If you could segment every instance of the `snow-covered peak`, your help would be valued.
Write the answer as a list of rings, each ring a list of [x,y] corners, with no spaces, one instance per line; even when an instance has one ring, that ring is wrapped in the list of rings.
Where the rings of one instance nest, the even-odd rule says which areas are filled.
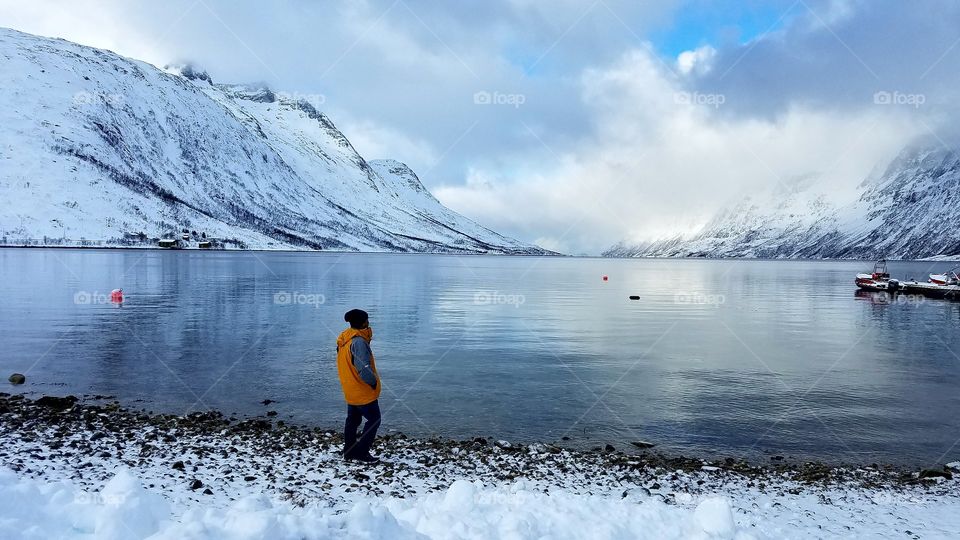
[[[213,84],[213,81],[207,71],[191,63],[181,63],[179,64],[169,64],[164,67],[164,71],[173,75],[181,76],[189,80],[205,82],[209,84]]]
[[[419,178],[413,170],[405,164],[396,160],[391,159],[369,160],[368,165],[384,180],[386,185],[392,190],[397,193],[402,193],[408,190],[414,193],[422,195],[435,200],[432,195],[423,185]]]
[[[440,205],[423,187],[409,168],[372,168],[326,115],[302,96],[274,91],[264,85],[214,85],[204,71],[192,66],[173,66],[166,72],[110,52],[0,28],[0,59],[4,72],[0,90],[0,199],[17,203],[0,207],[0,240],[8,244],[77,245],[156,245],[157,238],[205,233],[227,247],[486,253],[543,253],[542,249],[499,235]]]
[[[752,257],[788,258],[797,257],[824,258],[909,259],[960,256],[960,229],[944,225],[960,221],[960,159],[957,152],[940,144],[928,145],[915,143],[902,150],[887,166],[875,168],[859,186],[849,200],[835,201],[816,184],[802,182],[790,187],[795,189],[774,188],[769,194],[749,196],[717,213],[701,231],[688,238],[675,238],[635,245],[620,243],[605,253],[612,256],[653,256]]]

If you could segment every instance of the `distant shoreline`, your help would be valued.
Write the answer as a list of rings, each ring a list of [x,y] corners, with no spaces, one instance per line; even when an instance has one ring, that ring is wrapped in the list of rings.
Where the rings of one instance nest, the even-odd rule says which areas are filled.
[[[240,249],[236,248],[218,249],[183,248],[163,248],[155,246],[63,246],[59,245],[43,246],[0,244],[0,249],[31,249],[40,250],[47,249],[70,250],[108,250],[115,251],[126,250],[151,251],[233,253],[304,253],[345,255],[349,254],[362,255],[425,255],[511,257],[550,257],[574,259],[635,260],[660,260],[679,261],[683,260],[710,261],[754,261],[777,262],[871,262],[876,259],[802,258],[759,258],[737,257],[676,257],[644,256],[640,257],[589,255],[572,255],[547,251],[543,253],[491,253],[471,252],[351,251],[300,249],[285,248],[281,249]],[[920,259],[886,259],[892,262],[929,262],[960,263],[960,255],[944,257],[938,256]]]
[[[137,251],[181,252],[238,253],[294,253],[333,254],[339,255],[354,254],[361,255],[365,254],[402,255],[438,255],[461,256],[496,256],[519,257],[573,257],[568,255],[553,252],[537,253],[507,253],[457,252],[373,251],[327,250],[305,249],[269,249],[209,248],[166,248],[154,246],[71,246],[55,245],[47,246],[25,245],[0,245],[0,249],[25,249],[44,250],[48,249],[67,250],[87,250],[92,251],[101,250],[120,251],[124,250]]]

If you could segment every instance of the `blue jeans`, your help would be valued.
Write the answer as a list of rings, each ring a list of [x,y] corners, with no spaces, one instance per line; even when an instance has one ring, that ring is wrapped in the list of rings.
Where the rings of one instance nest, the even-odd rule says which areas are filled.
[[[344,431],[344,456],[354,455],[363,456],[369,454],[381,421],[381,415],[378,400],[365,405],[348,405]],[[358,441],[358,435],[357,431],[363,419],[367,419]]]

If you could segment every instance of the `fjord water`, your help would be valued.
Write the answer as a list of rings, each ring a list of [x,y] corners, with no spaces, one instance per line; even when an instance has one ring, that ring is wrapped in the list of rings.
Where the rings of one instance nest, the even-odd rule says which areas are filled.
[[[838,261],[665,260],[370,254],[22,249],[3,249],[0,315],[0,369],[27,374],[27,385],[5,389],[33,394],[111,395],[126,405],[179,414],[211,408],[244,416],[274,411],[286,422],[339,428],[344,409],[335,370],[335,342],[345,311],[356,306],[371,312],[373,347],[383,380],[384,427],[419,436],[488,437],[522,442],[545,441],[586,448],[609,443],[627,451],[632,440],[652,441],[663,451],[709,456],[818,458],[831,462],[933,464],[960,458],[960,302],[856,294],[852,276],[873,263]],[[891,262],[894,277],[921,277],[950,263]],[[110,289],[123,287],[126,301],[120,306],[109,303]]]

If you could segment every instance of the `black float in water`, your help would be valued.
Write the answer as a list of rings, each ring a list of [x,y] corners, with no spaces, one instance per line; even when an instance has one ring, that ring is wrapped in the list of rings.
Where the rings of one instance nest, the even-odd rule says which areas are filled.
[[[636,295],[632,295],[628,297],[630,298],[628,299],[633,300],[639,300],[640,298],[640,296]]]

